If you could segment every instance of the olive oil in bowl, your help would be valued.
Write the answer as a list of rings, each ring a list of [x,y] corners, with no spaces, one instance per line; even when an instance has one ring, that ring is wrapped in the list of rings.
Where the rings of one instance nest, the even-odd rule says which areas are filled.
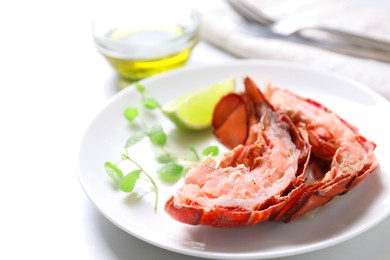
[[[200,21],[199,15],[194,12],[187,16],[162,16],[161,14],[159,19],[148,20],[141,24],[139,19],[132,21],[129,16],[129,21],[125,24],[106,26],[104,31],[98,23],[95,24],[94,35],[98,51],[102,54],[121,77],[129,81],[136,81],[158,73],[162,72],[185,65],[190,56],[192,50],[198,41],[199,36],[198,33]]]

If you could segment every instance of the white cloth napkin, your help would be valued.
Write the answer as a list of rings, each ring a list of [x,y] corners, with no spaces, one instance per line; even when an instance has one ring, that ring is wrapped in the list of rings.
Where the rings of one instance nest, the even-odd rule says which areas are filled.
[[[236,24],[243,24],[243,20],[226,5],[213,10],[203,13],[203,22],[201,32],[203,39],[219,48],[240,58],[261,59],[269,59],[290,61],[309,65],[334,72],[353,79],[371,88],[390,100],[390,63],[353,57],[302,44],[273,38],[262,37],[242,28]],[[376,9],[365,6],[352,5],[341,0],[326,0],[322,1],[304,0],[285,1],[281,0],[252,0],[251,3],[262,8],[264,12],[276,19],[285,18],[291,15],[298,15],[303,18],[314,19],[330,26],[334,25],[339,27],[390,41],[390,9]]]

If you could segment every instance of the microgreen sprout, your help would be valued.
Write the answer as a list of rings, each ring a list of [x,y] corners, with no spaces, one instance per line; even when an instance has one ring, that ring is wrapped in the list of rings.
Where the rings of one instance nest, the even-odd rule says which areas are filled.
[[[161,109],[161,105],[153,98],[147,96],[148,91],[139,83],[135,83],[135,88],[141,95],[141,101],[137,106],[124,108],[124,116],[130,123],[134,123],[138,120],[142,128],[142,130],[135,133],[129,137],[124,145],[125,152],[121,154],[121,160],[116,163],[107,161],[104,166],[106,172],[118,185],[119,190],[129,193],[133,191],[138,180],[144,180],[150,182],[153,187],[155,193],[154,210],[157,211],[158,201],[158,186],[152,176],[137,162],[130,155],[130,149],[145,138],[148,138],[153,145],[161,151],[155,159],[160,166],[157,170],[157,174],[159,179],[166,182],[175,182],[187,173],[190,168],[190,164],[201,161],[201,157],[193,145],[189,146],[189,155],[185,158],[181,158],[166,150],[165,146],[167,142],[167,136],[162,126],[158,125],[149,126],[143,118],[141,111],[142,107],[149,110]],[[208,146],[202,152],[202,156],[217,156],[219,152],[218,146]],[[126,174],[123,173],[119,166],[124,161],[130,162],[136,168]]]
[[[203,155],[206,156],[217,156],[219,153],[219,147],[217,146],[208,146],[210,147],[206,147],[202,152]]]

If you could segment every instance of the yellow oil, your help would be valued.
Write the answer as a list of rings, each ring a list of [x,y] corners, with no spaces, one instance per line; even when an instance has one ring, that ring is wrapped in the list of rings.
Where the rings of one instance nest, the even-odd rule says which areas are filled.
[[[118,51],[102,51],[103,55],[120,76],[125,79],[131,81],[135,81],[172,69],[185,65],[191,53],[194,44],[185,46],[184,48],[176,45],[174,49],[169,49],[170,47],[153,46],[155,48],[148,51],[146,47],[143,51],[142,46],[151,42],[162,42],[181,35],[183,32],[182,28],[177,26],[169,28],[141,30],[135,31],[124,28],[116,29],[110,33],[110,37],[113,42],[123,43],[135,46],[139,46],[139,51],[144,53],[134,53],[130,54],[125,52],[122,53]]]
[[[190,55],[191,51],[190,49],[186,49],[171,56],[163,57],[151,60],[140,60],[124,59],[112,57],[103,54],[108,61],[111,65],[118,73],[122,77],[129,80],[139,80],[153,75],[159,73],[175,68],[185,65]]]

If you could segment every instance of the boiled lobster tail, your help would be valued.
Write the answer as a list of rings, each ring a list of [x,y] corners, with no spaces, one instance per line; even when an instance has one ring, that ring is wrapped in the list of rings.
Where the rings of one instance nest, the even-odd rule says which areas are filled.
[[[378,162],[374,153],[376,145],[375,143],[366,139],[360,134],[358,129],[323,105],[310,99],[300,97],[290,91],[281,89],[276,87],[269,87],[265,90],[264,94],[279,113],[288,115],[306,138],[311,148],[311,152],[310,165],[306,174],[307,178],[304,190],[290,202],[294,211],[290,218],[292,220],[328,203],[336,196],[345,194],[358,184],[377,168]]]
[[[231,227],[256,224],[275,218],[291,196],[303,188],[305,171],[308,166],[310,150],[309,146],[289,117],[276,112],[251,79],[247,78],[245,82],[245,93],[227,95],[220,101],[215,110],[213,123],[216,136],[220,137],[221,142],[234,150],[225,154],[217,167],[215,160],[210,158],[192,167],[185,179],[185,185],[179,190],[177,194],[169,199],[165,206],[166,212],[175,219],[181,222],[194,225],[200,224],[221,227]],[[279,184],[274,183],[279,180]],[[283,219],[283,216],[277,218]]]

